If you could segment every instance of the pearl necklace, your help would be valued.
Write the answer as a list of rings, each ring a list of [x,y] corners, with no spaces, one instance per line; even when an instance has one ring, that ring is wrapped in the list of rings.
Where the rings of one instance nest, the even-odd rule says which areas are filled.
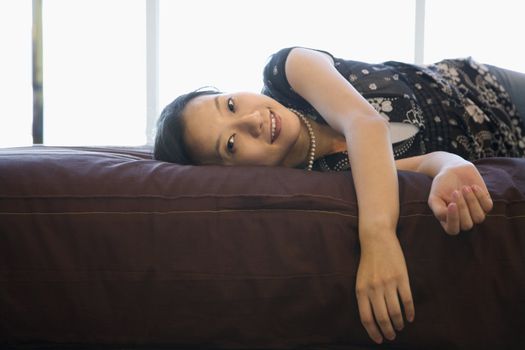
[[[310,148],[308,164],[306,169],[310,171],[312,170],[315,156],[315,151],[316,145],[315,136],[312,128],[310,123],[306,117],[300,112],[294,109],[290,108],[289,108],[292,112],[296,114],[304,123],[307,127],[310,138]]]

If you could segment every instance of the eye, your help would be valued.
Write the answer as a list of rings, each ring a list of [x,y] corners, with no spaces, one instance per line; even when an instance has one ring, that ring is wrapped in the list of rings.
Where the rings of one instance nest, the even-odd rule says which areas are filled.
[[[236,134],[232,134],[234,135],[231,135],[227,142],[227,149],[229,153],[234,153],[234,149],[235,137]]]
[[[227,106],[228,108],[231,112],[235,112],[235,104],[232,98],[228,98],[227,102]]]

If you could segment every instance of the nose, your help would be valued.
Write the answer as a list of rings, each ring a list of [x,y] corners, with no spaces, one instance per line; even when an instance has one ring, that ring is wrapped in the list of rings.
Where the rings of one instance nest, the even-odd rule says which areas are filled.
[[[263,117],[259,111],[254,111],[242,115],[238,120],[238,125],[239,129],[243,130],[249,133],[254,137],[258,137],[261,135],[263,128]]]

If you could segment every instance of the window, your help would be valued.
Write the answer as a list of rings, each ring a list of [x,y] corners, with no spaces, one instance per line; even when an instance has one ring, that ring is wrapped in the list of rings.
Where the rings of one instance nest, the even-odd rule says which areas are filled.
[[[0,1],[0,49],[2,53],[0,57],[0,147],[30,145],[32,141],[31,131],[32,123],[32,106],[31,29],[32,13],[30,0],[23,0],[19,1]]]
[[[336,56],[369,62],[391,60],[413,61],[415,1],[397,0],[344,1],[338,0],[276,0],[254,1],[230,0],[194,0],[178,1],[160,0],[160,105],[164,106],[178,95],[203,86],[212,85],[224,91],[236,91],[241,90],[259,92],[262,86],[262,70],[269,55],[281,48],[297,45],[327,50]]]
[[[115,0],[111,1],[97,0],[76,1],[62,0],[45,0],[43,4],[44,98],[44,143],[51,145],[138,145],[146,143],[146,87],[145,0]]]
[[[503,0],[482,2],[484,1],[426,0],[426,10],[425,63],[433,63],[445,58],[452,58],[472,56],[477,62],[487,63],[519,71],[525,71],[525,52],[521,49],[523,38],[523,7],[521,1]]]
[[[178,95],[203,86],[214,86],[224,91],[244,90],[258,92],[262,86],[262,70],[269,56],[280,48],[297,45],[327,50],[336,56],[369,62],[392,60],[423,63],[431,63],[446,58],[473,56],[475,60],[525,72],[525,53],[519,50],[522,32],[520,2],[509,0],[494,2],[466,2],[451,0],[264,0],[176,0],[44,0],[43,8],[44,143],[50,145],[141,145],[152,141],[151,126],[161,108]],[[30,145],[33,113],[31,43],[32,0],[0,1],[0,147]]]

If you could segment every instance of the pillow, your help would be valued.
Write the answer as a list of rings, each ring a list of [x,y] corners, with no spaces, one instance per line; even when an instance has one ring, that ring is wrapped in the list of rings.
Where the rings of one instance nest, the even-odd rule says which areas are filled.
[[[285,168],[252,167],[184,166],[152,160],[149,149],[32,147],[0,150],[0,344],[16,346],[112,347],[116,346],[189,348],[268,349],[315,348],[338,349],[367,348],[373,345],[360,321],[355,294],[356,273],[359,261],[358,213],[351,172],[321,173]],[[399,171],[400,215],[397,233],[406,259],[416,311],[415,323],[407,324],[390,345],[397,348],[518,348],[525,345],[525,159],[495,158],[476,161],[492,195],[495,207],[483,224],[457,236],[447,236],[426,203],[432,179],[421,174]]]

